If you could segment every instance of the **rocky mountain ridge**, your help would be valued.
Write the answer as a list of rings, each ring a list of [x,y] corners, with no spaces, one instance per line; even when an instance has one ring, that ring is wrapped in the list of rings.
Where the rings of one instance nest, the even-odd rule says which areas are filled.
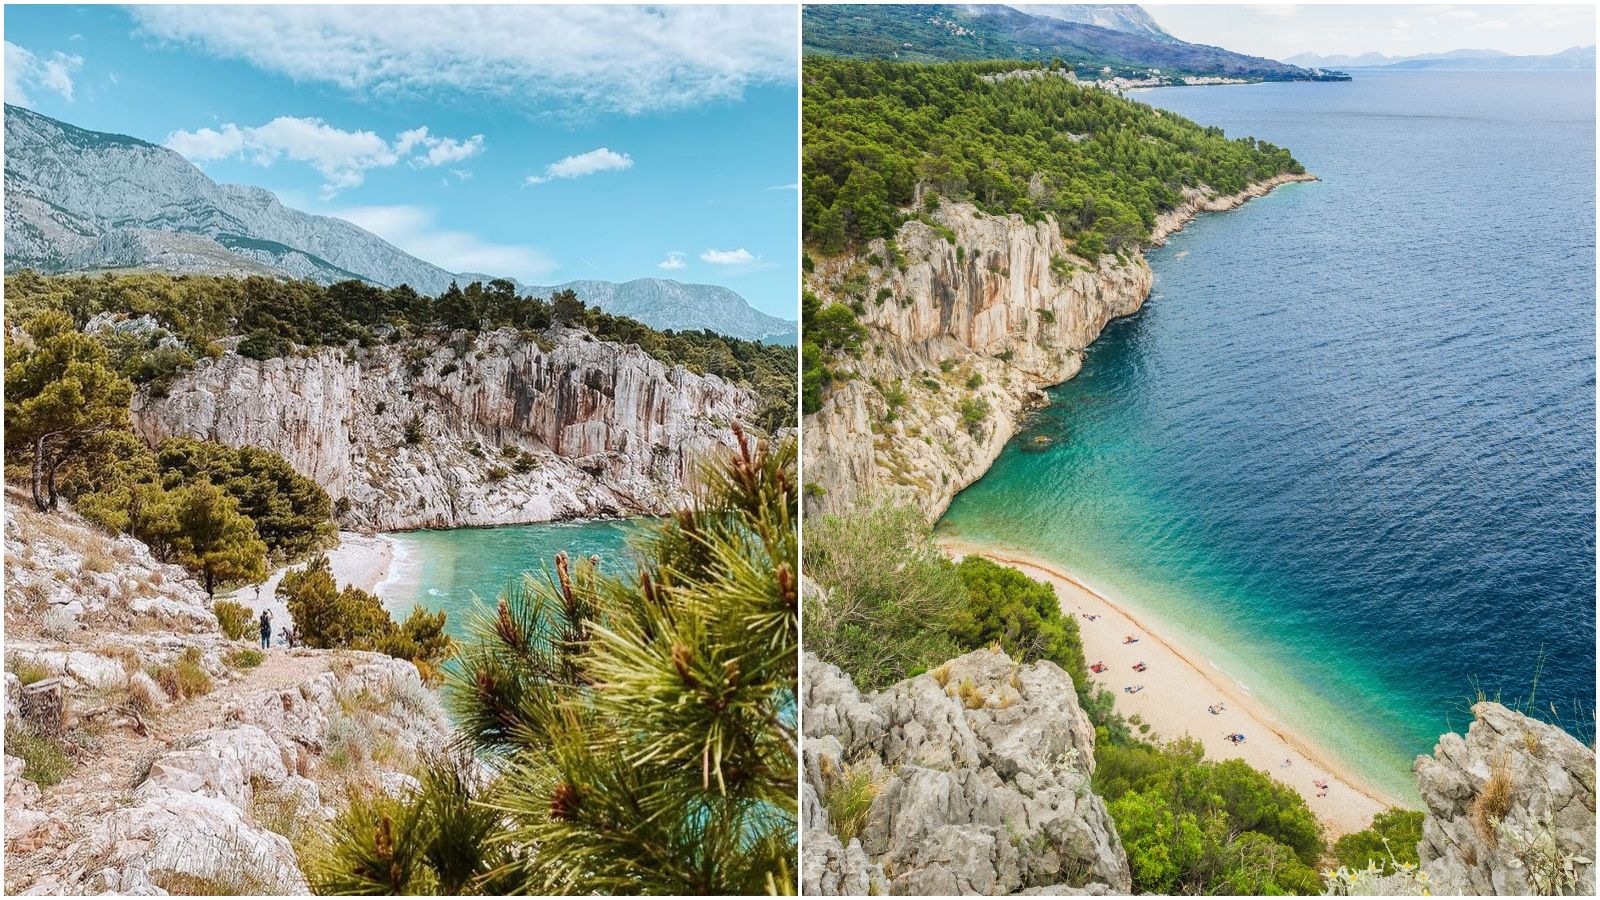
[[[1076,257],[1051,220],[1030,223],[1018,215],[989,217],[970,204],[944,204],[931,215],[931,224],[912,219],[893,238],[898,267],[886,241],[877,240],[857,253],[818,260],[805,284],[822,299],[861,303],[869,337],[860,358],[840,362],[860,376],[837,386],[806,420],[803,451],[808,490],[807,513],[824,514],[850,509],[866,498],[918,505],[931,520],[941,514],[955,494],[982,475],[1016,431],[1027,410],[1047,401],[1042,389],[1072,378],[1082,366],[1082,352],[1111,320],[1137,312],[1149,292],[1154,275],[1142,257],[1101,257],[1094,266]],[[1308,176],[1282,175],[1231,196],[1190,190],[1183,205],[1159,217],[1151,239],[1157,245],[1201,212],[1228,210],[1290,181],[1315,180]],[[980,417],[972,403],[985,406]]]
[[[174,274],[263,275],[329,283],[353,278],[385,286],[407,284],[422,293],[439,294],[454,281],[490,280],[494,274],[454,273],[406,253],[376,235],[340,218],[307,214],[285,206],[265,188],[215,183],[175,151],[131,137],[85,129],[6,103],[5,206],[6,271],[30,268],[44,273],[149,270]],[[708,328],[730,336],[751,339],[782,338],[794,324],[756,311],[737,293],[719,286],[686,284],[660,279],[641,279],[620,284],[599,281],[571,282],[583,300],[618,314],[631,315],[657,328],[691,329]],[[523,286],[527,292],[552,290]]]
[[[520,524],[571,518],[666,513],[686,501],[695,464],[702,457],[736,445],[731,425],[752,419],[758,402],[749,389],[663,363],[636,347],[600,341],[582,330],[557,328],[538,336],[509,329],[343,349],[327,348],[259,362],[233,353],[199,363],[158,393],[145,389],[132,403],[133,427],[149,443],[177,435],[272,450],[348,506],[341,525],[365,531]]]

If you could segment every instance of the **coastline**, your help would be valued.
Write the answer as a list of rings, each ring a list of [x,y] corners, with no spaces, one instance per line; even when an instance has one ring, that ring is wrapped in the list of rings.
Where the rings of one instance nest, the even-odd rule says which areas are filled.
[[[391,579],[397,552],[396,544],[386,536],[340,531],[338,545],[326,551],[333,577],[338,587],[352,586],[365,591],[376,593],[380,585]],[[286,572],[303,567],[304,562],[275,569],[259,586],[247,586],[218,599],[228,599],[248,607],[258,616],[263,607],[271,610],[274,625],[273,642],[280,642],[278,630],[291,621],[286,605],[276,596],[276,588]]]
[[[1049,583],[1055,589],[1062,611],[1077,618],[1087,661],[1103,661],[1109,668],[1095,680],[1114,694],[1117,710],[1125,715],[1136,714],[1151,726],[1150,736],[1168,739],[1189,735],[1199,739],[1211,759],[1239,758],[1295,789],[1327,829],[1329,839],[1369,827],[1373,815],[1400,803],[1336,762],[1331,754],[1280,724],[1265,704],[1187,647],[1169,626],[1157,633],[1137,611],[1109,599],[1059,565],[1004,546],[941,536],[936,543],[951,558],[977,554]],[[1246,743],[1237,747],[1224,739],[1225,733],[1245,733]],[[1221,700],[1227,708],[1219,715],[1211,715],[1206,707]],[[1124,693],[1123,686],[1142,683],[1144,690],[1136,694]],[[1142,660],[1150,669],[1135,674],[1130,667]],[[1137,644],[1121,643],[1128,633],[1141,637]],[[1324,792],[1312,783],[1324,779],[1330,788]],[[1093,622],[1083,617],[1082,613],[1098,616]]]

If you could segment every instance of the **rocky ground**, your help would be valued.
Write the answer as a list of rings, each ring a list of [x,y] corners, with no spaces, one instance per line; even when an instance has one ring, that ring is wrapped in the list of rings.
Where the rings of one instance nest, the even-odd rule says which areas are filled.
[[[1465,735],[1445,734],[1431,756],[1419,756],[1413,771],[1428,811],[1419,856],[1437,894],[1496,895],[1553,894],[1594,895],[1596,847],[1596,752],[1559,728],[1489,701],[1473,706],[1474,719]]]
[[[974,652],[875,694],[863,696],[843,672],[807,653],[803,663],[804,743],[802,890],[809,895],[894,894],[1128,893],[1131,885],[1126,856],[1103,802],[1089,787],[1094,766],[1092,725],[1078,704],[1070,677],[1050,661],[1020,666],[999,650]],[[866,801],[865,811],[850,816],[852,792]]]
[[[438,702],[409,663],[368,653],[275,649],[255,658],[249,641],[231,641],[221,634],[208,597],[182,569],[156,562],[140,542],[104,535],[69,512],[41,515],[10,494],[5,513],[6,623],[5,883],[8,894],[306,893],[301,852],[349,791],[404,790],[419,758],[444,749],[451,732]],[[59,740],[25,739],[32,729],[19,702],[24,684],[58,678],[66,692],[65,732]]]

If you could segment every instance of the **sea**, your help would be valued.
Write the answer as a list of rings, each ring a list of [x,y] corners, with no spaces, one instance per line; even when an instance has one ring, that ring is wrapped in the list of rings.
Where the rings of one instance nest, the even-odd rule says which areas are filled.
[[[1058,387],[984,477],[957,496],[939,526],[943,533],[1008,545],[1060,564],[1116,601],[1153,619],[1302,736],[1395,799],[1416,803],[1410,767],[1446,731],[1466,729],[1471,701],[1486,697],[1533,710],[1592,742],[1595,722],[1595,72],[1486,73],[1356,70],[1353,82],[1166,88],[1131,95],[1140,102],[1289,148],[1319,182],[1287,185],[1232,212],[1204,215],[1149,255],[1156,283],[1143,310],[1106,328],[1077,377]]]
[[[565,551],[574,563],[598,555],[602,572],[624,576],[636,572],[635,556],[628,544],[628,537],[648,519],[615,519],[478,528],[412,531],[388,534],[396,553],[388,578],[376,587],[379,598],[397,619],[402,619],[417,605],[447,612],[446,631],[459,640],[470,639],[474,617],[493,613],[500,593],[522,581],[525,572],[541,582],[554,576],[556,554]]]

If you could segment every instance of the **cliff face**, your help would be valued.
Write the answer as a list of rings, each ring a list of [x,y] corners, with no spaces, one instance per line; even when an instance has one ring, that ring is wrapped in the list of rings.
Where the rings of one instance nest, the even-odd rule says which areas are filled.
[[[730,425],[755,413],[756,398],[744,388],[662,363],[635,347],[601,342],[581,331],[557,329],[546,349],[508,329],[469,338],[428,339],[349,350],[326,348],[307,355],[257,361],[232,354],[204,362],[174,382],[162,397],[143,392],[133,402],[134,427],[150,443],[176,435],[272,449],[349,506],[345,527],[370,530],[499,525],[588,516],[664,513],[683,502],[696,459],[735,444]]]
[[[1018,665],[1002,652],[974,652],[864,698],[845,673],[807,653],[804,658],[802,692],[804,719],[802,809],[803,846],[802,891],[809,895],[926,895],[1038,893],[1128,893],[1132,887],[1126,856],[1103,802],[1091,790],[1094,728],[1078,704],[1070,677],[1051,662]],[[876,786],[859,821],[841,822],[832,817],[851,807],[839,799],[859,780]]]
[[[1595,895],[1596,752],[1558,728],[1488,702],[1473,706],[1474,719],[1466,735],[1445,734],[1431,756],[1418,756],[1414,767],[1418,788],[1428,809],[1418,855],[1437,895]]]
[[[941,514],[955,494],[986,472],[1029,408],[1045,400],[1042,389],[1074,376],[1082,366],[1082,352],[1112,319],[1137,312],[1149,292],[1154,276],[1142,257],[1124,261],[1102,256],[1097,268],[1074,256],[1052,221],[1029,223],[1019,216],[989,217],[969,204],[946,204],[931,215],[936,228],[919,221],[908,221],[895,237],[899,266],[885,241],[876,241],[859,254],[820,260],[806,283],[821,299],[862,304],[869,335],[862,358],[838,363],[860,376],[835,388],[805,423],[805,478],[818,489],[808,490],[807,513],[825,514],[847,510],[866,498],[916,504],[932,519]],[[1227,197],[1191,190],[1182,206],[1159,218],[1151,239],[1158,244],[1200,212],[1230,209],[1287,181],[1309,180],[1309,176],[1281,176]]]

